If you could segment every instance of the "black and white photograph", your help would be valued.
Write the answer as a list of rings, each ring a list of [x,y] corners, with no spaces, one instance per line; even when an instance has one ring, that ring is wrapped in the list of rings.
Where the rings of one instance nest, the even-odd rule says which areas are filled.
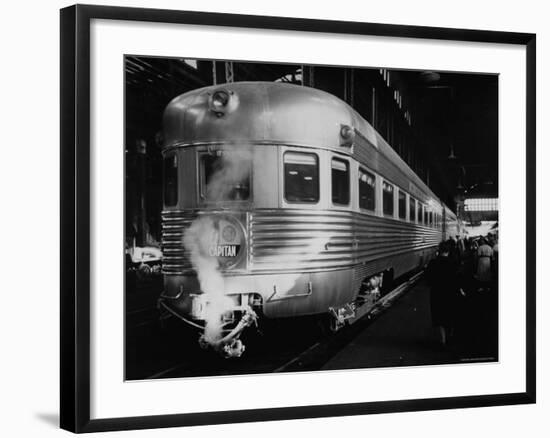
[[[344,370],[495,362],[499,360],[499,74],[490,73],[260,62],[125,54],[124,59],[124,272],[124,374],[126,381],[292,372],[325,372]]]
[[[2,254],[2,436],[56,438],[71,433],[121,437],[250,438],[371,436],[439,438],[549,436],[550,379],[544,379],[550,332],[545,303],[549,241],[547,195],[550,186],[548,128],[550,28],[543,3],[466,0],[447,4],[434,0],[375,2],[314,2],[97,0],[81,4],[31,1],[7,3],[2,24],[4,62],[2,72],[5,124],[0,176],[3,189]]]

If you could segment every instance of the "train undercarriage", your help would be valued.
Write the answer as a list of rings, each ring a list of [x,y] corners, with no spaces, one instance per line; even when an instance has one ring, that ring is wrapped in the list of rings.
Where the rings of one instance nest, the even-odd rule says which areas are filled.
[[[254,329],[258,330],[262,320],[266,318],[263,313],[263,300],[262,295],[255,293],[231,295],[233,306],[219,315],[219,330],[217,336],[208,335],[208,308],[211,304],[205,294],[190,294],[191,306],[191,311],[188,317],[184,316],[171,304],[180,299],[181,294],[173,297],[162,294],[158,302],[158,309],[166,316],[174,316],[195,329],[199,332],[198,344],[204,349],[212,349],[225,358],[238,358],[245,352],[246,347],[241,338],[246,329]],[[325,313],[319,315],[319,323],[323,325],[323,331],[327,333],[335,333],[347,325],[353,324],[371,311],[380,298],[388,291],[393,279],[393,273],[390,269],[368,277],[363,280],[354,300],[337,307],[329,307]]]

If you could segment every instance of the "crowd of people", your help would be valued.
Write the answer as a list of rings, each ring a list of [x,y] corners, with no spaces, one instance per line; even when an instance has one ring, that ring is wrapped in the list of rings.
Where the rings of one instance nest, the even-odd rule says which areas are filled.
[[[441,344],[446,345],[456,340],[473,343],[493,333],[497,322],[498,234],[463,238],[456,236],[440,243],[437,256],[428,266],[426,275],[430,290],[432,325],[437,328]]]

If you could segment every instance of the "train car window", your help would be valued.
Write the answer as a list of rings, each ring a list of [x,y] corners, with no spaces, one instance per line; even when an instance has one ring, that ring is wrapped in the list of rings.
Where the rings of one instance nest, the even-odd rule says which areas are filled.
[[[316,154],[296,152],[286,152],[283,157],[284,165],[284,194],[286,202],[317,203],[319,200],[319,169],[318,158]]]
[[[375,211],[375,176],[372,174],[360,168],[359,171],[359,204],[360,208]]]
[[[209,154],[205,154],[201,156],[201,195],[205,200],[214,202],[227,201],[243,201],[249,199],[250,191],[251,159],[246,159],[240,152],[229,152],[223,151],[223,153]]]
[[[394,188],[391,184],[384,181],[383,184],[383,213],[386,215],[393,215],[394,208],[393,201],[394,203],[393,196]]]
[[[178,193],[177,162],[177,155],[171,155],[164,158],[163,179],[163,184],[164,202],[165,206],[173,206],[177,204],[178,198]]]
[[[416,217],[416,202],[414,198],[410,196],[409,201],[409,218],[410,222],[414,222]]]
[[[399,189],[398,196],[398,215],[400,219],[406,219],[406,197],[405,193],[400,190]]]
[[[342,160],[333,158],[331,162],[332,190],[332,203],[337,204],[345,205],[349,204],[350,196],[349,169],[349,162]]]

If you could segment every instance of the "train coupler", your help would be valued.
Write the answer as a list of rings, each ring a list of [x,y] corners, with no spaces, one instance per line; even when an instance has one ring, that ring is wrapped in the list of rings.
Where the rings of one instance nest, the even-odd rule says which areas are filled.
[[[207,340],[204,334],[201,335],[199,339],[199,345],[204,349],[211,347],[225,358],[234,358],[242,356],[245,350],[245,346],[241,340],[239,339],[243,331],[248,327],[254,324],[257,325],[257,314],[248,306],[243,312],[241,319],[231,331],[220,339],[212,341],[213,340]]]
[[[345,326],[348,321],[354,319],[356,315],[355,310],[355,306],[352,304],[347,304],[342,307],[336,309],[334,308],[329,308],[330,313],[331,317],[330,322],[330,330],[334,332],[338,331]]]

